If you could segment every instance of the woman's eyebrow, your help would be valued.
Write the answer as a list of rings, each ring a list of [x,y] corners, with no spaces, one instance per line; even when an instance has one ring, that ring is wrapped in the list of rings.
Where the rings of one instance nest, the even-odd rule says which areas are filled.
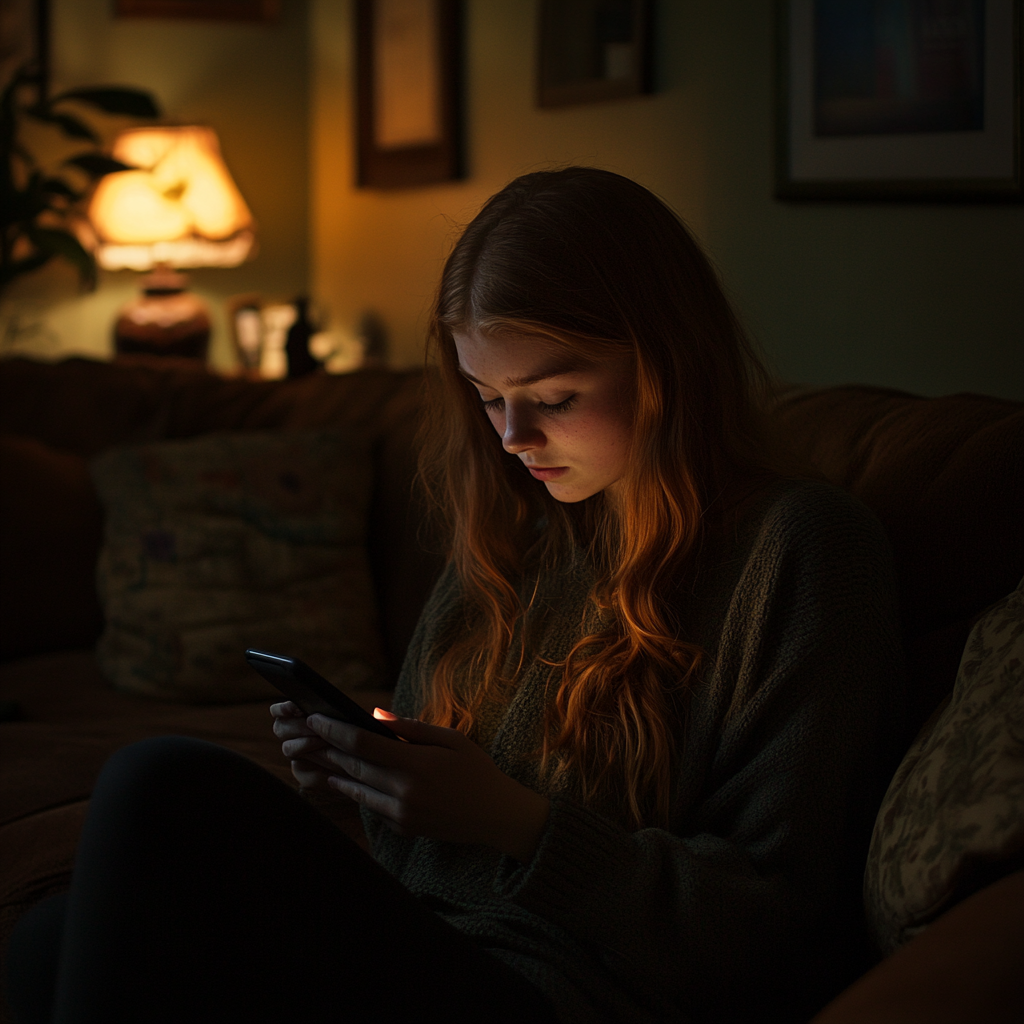
[[[505,379],[504,386],[512,388],[526,387],[551,378],[580,372],[586,369],[586,365],[578,361],[573,360],[558,363],[529,375],[518,377],[510,377]],[[463,367],[459,366],[458,371],[470,381],[484,387],[492,386],[479,380],[466,371]]]

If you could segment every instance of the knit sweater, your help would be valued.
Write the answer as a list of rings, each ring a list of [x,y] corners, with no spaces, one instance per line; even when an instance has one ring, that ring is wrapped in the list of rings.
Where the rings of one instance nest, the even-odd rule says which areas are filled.
[[[859,898],[864,853],[890,764],[903,706],[902,656],[890,553],[882,529],[868,510],[842,491],[816,482],[780,482],[755,500],[728,535],[705,544],[697,567],[677,592],[685,636],[707,652],[681,724],[670,826],[630,828],[622,801],[607,796],[584,803],[564,779],[555,789],[536,762],[550,661],[559,661],[597,620],[587,602],[594,576],[582,562],[540,579],[529,651],[509,702],[488,710],[479,740],[502,771],[551,798],[551,812],[535,854],[525,865],[483,846],[398,837],[369,811],[363,818],[374,857],[427,905],[542,989],[565,1021],[749,1020],[804,1019],[863,967],[852,959],[860,928]],[[402,716],[417,716],[436,650],[464,624],[458,579],[449,565],[425,607],[396,689],[393,709]]]

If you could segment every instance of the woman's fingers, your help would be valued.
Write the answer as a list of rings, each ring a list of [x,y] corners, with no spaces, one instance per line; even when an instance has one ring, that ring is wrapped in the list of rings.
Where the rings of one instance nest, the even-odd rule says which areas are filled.
[[[278,739],[287,740],[303,737],[314,737],[315,735],[306,723],[305,717],[299,718],[275,718],[273,725],[273,732]]]
[[[408,766],[415,757],[408,748],[409,744],[433,746],[451,749],[459,749],[472,742],[456,730],[426,724],[414,719],[398,718],[378,708],[374,713],[399,737],[407,740],[408,744],[397,744],[391,739],[350,724],[319,714],[310,715],[306,722],[313,732],[332,746],[354,756],[377,764],[398,767]]]
[[[289,759],[306,759],[321,763],[330,768],[334,762],[324,759],[326,754],[331,748],[322,740],[314,736],[304,736],[290,739],[282,743],[282,754]]]
[[[319,789],[330,788],[329,783],[330,773],[323,767],[302,759],[292,759],[291,764],[291,772],[302,789]]]
[[[384,818],[388,825],[396,831],[403,832],[403,805],[397,798],[354,779],[337,775],[330,775],[326,783],[333,789],[360,804]]]
[[[374,716],[386,724],[397,735],[411,743],[439,746],[458,750],[466,741],[466,737],[457,730],[428,724],[413,718],[401,718],[382,708],[374,708]]]

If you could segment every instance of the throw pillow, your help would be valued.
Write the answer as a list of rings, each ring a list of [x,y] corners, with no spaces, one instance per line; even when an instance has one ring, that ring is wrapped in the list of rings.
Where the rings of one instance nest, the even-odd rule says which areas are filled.
[[[365,447],[346,434],[328,431],[303,433],[247,432],[210,434],[194,439],[112,449],[94,460],[91,471],[106,514],[105,539],[98,563],[98,586],[107,624],[96,650],[101,667],[116,688],[158,698],[194,702],[224,702],[271,698],[277,694],[243,659],[244,648],[255,647],[300,657],[344,690],[379,684],[380,654],[375,622],[375,599],[365,551],[365,522],[371,484],[371,464]]]
[[[906,755],[890,785],[877,818],[867,863],[864,894],[869,926],[880,949],[888,954],[918,933],[955,902],[1020,865],[1024,847],[1024,579],[1015,591],[986,611],[970,633],[950,701],[930,729],[926,727]]]

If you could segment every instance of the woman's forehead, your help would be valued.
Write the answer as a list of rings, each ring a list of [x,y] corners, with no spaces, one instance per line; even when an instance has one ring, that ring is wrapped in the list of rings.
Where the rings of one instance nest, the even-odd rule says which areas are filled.
[[[594,361],[587,358],[581,353],[545,337],[532,334],[511,332],[487,333],[471,329],[453,333],[461,373],[479,384],[483,382],[482,375],[492,378],[498,378],[507,386],[526,386],[549,377],[584,372],[594,367]]]

